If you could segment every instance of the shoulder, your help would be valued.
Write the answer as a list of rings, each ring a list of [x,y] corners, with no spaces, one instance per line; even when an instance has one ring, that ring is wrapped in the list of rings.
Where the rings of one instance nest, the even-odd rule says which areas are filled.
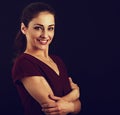
[[[16,64],[20,63],[18,64],[24,64],[25,63],[26,64],[32,62],[33,63],[34,62],[34,58],[31,56],[27,54],[24,53],[22,54],[18,57],[17,58],[15,61],[15,65]]]
[[[16,58],[15,63],[22,62],[24,59],[25,61],[26,56],[23,54],[20,55]]]
[[[14,60],[13,68],[24,68],[33,67],[34,63],[33,58],[32,60],[32,56],[31,58],[30,56],[23,53],[24,54],[22,54],[16,58],[15,62]]]
[[[58,65],[65,66],[64,60],[59,56],[57,55],[51,55],[51,57],[56,64]]]
[[[59,56],[57,55],[51,55],[51,57],[56,64],[64,68],[66,68],[66,66],[63,59]]]
[[[32,56],[25,54],[21,54],[15,61],[13,66],[12,69],[12,75],[14,79],[17,79],[22,78],[28,76],[41,76],[42,72],[41,68],[38,66],[37,62]]]
[[[63,62],[62,58],[60,56],[56,55],[50,55],[50,57],[54,60]]]

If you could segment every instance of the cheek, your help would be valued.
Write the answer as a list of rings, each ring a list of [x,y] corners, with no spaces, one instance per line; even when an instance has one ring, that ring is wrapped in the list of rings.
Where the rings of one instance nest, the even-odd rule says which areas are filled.
[[[34,35],[35,37],[40,36],[40,32],[33,32],[31,33],[33,37]]]
[[[54,36],[54,32],[50,34],[51,38],[55,37]]]
[[[40,33],[36,32],[31,32],[30,35],[31,39],[35,39],[40,36]]]
[[[29,34],[26,36],[28,40],[29,41],[31,42],[35,40],[36,36],[35,34]]]

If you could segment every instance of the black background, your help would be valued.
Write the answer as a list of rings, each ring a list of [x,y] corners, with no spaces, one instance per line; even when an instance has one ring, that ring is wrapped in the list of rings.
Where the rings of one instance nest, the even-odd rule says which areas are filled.
[[[56,10],[57,14],[56,31],[54,40],[50,48],[50,52],[58,55],[62,58],[66,65],[68,70],[69,75],[73,78],[73,81],[77,83],[80,87],[81,91],[81,95],[82,107],[81,115],[106,115],[110,114],[119,115],[120,113],[120,78],[120,32],[120,5],[119,1],[115,0],[93,0],[59,0],[38,0],[51,4]],[[19,17],[23,8],[29,3],[37,0],[15,0],[9,1],[2,1],[0,4],[0,115],[5,115],[9,114],[14,115],[23,115],[22,109],[18,95],[11,78],[11,73],[13,53],[13,42],[16,34],[19,28]]]

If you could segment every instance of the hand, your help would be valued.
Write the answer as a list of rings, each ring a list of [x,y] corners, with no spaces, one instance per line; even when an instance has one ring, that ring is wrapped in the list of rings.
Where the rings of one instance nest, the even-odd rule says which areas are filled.
[[[77,97],[80,97],[80,89],[77,84],[76,84],[73,82],[71,77],[69,77],[69,79],[70,85],[72,90],[76,90],[73,92],[77,93],[75,94],[79,96]]]
[[[74,111],[74,104],[72,102],[68,102],[59,97],[53,95],[49,95],[49,98],[55,101],[55,102],[50,103],[42,104],[42,108],[43,112],[47,115],[65,115],[69,113]]]
[[[71,77],[69,77],[69,79],[70,85],[72,89],[79,89],[78,85],[73,82]]]

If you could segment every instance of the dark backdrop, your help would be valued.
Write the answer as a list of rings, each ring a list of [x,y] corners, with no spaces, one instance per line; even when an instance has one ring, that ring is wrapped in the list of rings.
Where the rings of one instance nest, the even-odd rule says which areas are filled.
[[[119,85],[120,79],[120,40],[119,42],[120,36],[119,32],[120,30],[120,10],[119,5],[120,5],[119,1],[115,0],[99,0],[101,1],[93,0],[73,0],[39,0],[39,1],[43,1],[51,4],[56,10],[57,14],[56,31],[55,38],[50,49],[51,53],[55,53],[61,57],[67,66],[69,75],[73,78],[73,81],[77,83],[80,87],[81,91],[81,95],[82,107],[81,115],[105,115],[112,114],[116,115],[120,114],[119,110],[120,96],[120,83]],[[34,1],[38,1],[38,0],[21,0],[5,1],[5,0],[0,3],[0,65],[0,115],[7,115],[8,113],[12,115],[22,115],[22,109],[19,97],[15,88],[13,85],[11,77],[11,72],[13,53],[13,42],[16,34],[19,28],[19,17],[23,8],[29,3]]]

